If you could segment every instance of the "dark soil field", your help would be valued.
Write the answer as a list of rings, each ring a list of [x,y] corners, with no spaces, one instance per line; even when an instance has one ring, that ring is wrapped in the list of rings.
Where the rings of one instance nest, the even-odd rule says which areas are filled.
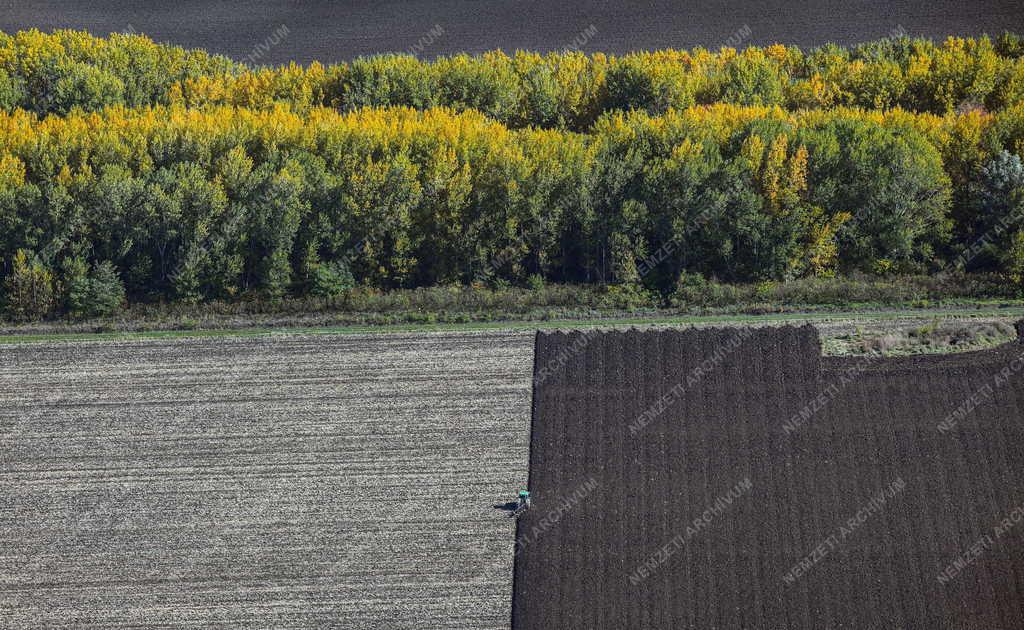
[[[937,38],[1024,29],[1024,12],[1016,0],[965,2],[953,0],[748,1],[722,0],[621,2],[604,0],[587,2],[501,1],[492,0],[378,1],[373,0],[281,2],[272,0],[187,1],[156,3],[137,0],[0,0],[0,30],[9,32],[35,27],[47,31],[59,28],[86,29],[97,35],[128,31],[144,33],[159,41],[204,48],[245,61],[259,46],[258,63],[278,64],[290,61],[340,61],[371,53],[411,51],[426,57],[459,52],[479,52],[498,48],[549,51],[575,45],[586,51],[620,53],[639,49],[735,46],[776,43],[818,45],[827,42],[848,44],[885,37],[897,33]],[[284,38],[274,36],[283,25],[288,30]]]
[[[808,328],[729,330],[539,334],[536,343],[534,404],[530,472],[533,507],[518,522],[513,627],[519,630],[550,628],[916,628],[1007,629],[1024,627],[1024,430],[1024,345],[1014,343],[975,353],[878,359],[821,357],[817,332]]]

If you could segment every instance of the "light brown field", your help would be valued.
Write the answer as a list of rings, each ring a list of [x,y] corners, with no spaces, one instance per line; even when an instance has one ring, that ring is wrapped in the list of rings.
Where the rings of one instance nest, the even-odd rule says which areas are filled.
[[[0,626],[18,628],[179,626],[401,628],[507,628],[510,620],[513,522],[493,505],[511,499],[526,481],[532,334],[486,333],[158,341],[0,346]]]

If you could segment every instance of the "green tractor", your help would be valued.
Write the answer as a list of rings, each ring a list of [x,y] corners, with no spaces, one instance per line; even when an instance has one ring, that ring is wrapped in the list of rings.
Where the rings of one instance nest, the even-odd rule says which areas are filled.
[[[530,492],[527,490],[520,490],[518,494],[518,502],[512,516],[517,517],[530,508]]]

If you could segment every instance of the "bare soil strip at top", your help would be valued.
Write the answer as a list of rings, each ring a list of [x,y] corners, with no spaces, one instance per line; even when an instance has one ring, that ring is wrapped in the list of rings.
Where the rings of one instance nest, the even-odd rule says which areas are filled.
[[[0,5],[0,29],[9,32],[35,27],[48,31],[57,28],[87,29],[100,36],[113,32],[142,32],[157,40],[226,54],[238,60],[266,64],[319,61],[334,62],[375,53],[404,52],[427,58],[461,52],[477,53],[495,49],[553,51],[568,48],[621,54],[635,50],[677,48],[783,44],[820,45],[830,42],[848,44],[874,40],[898,32],[941,39],[951,35],[966,36],[1024,30],[1024,14],[1013,0],[985,0],[976,2],[896,0],[851,3],[838,0],[803,1],[797,4],[776,0],[739,4],[722,0],[700,0],[684,3],[668,0],[649,0],[627,3],[571,1],[555,2],[502,2],[495,0],[442,0],[382,3],[372,0],[309,0],[299,3],[260,0],[208,2],[146,3],[143,11],[137,3],[112,0],[10,0]]]

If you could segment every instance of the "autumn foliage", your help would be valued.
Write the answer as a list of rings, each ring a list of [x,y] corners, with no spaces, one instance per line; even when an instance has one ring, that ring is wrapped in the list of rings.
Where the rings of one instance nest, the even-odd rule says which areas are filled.
[[[630,286],[669,293],[682,277],[748,281],[850,273],[936,272],[964,266],[1019,274],[1024,213],[1024,64],[1018,39],[883,40],[850,49],[829,46],[807,52],[791,47],[651,52],[616,58],[575,53],[457,56],[428,62],[387,55],[334,66],[247,68],[223,58],[154,44],[143,37],[27,32],[0,36],[0,267],[9,291],[33,295],[30,307],[16,306],[20,318],[59,309],[60,300],[40,297],[40,285],[62,295],[66,311],[97,311],[70,295],[88,269],[102,269],[105,284],[120,278],[130,300],[199,300],[337,293],[355,284],[383,288],[459,284],[527,284],[532,279]]]

